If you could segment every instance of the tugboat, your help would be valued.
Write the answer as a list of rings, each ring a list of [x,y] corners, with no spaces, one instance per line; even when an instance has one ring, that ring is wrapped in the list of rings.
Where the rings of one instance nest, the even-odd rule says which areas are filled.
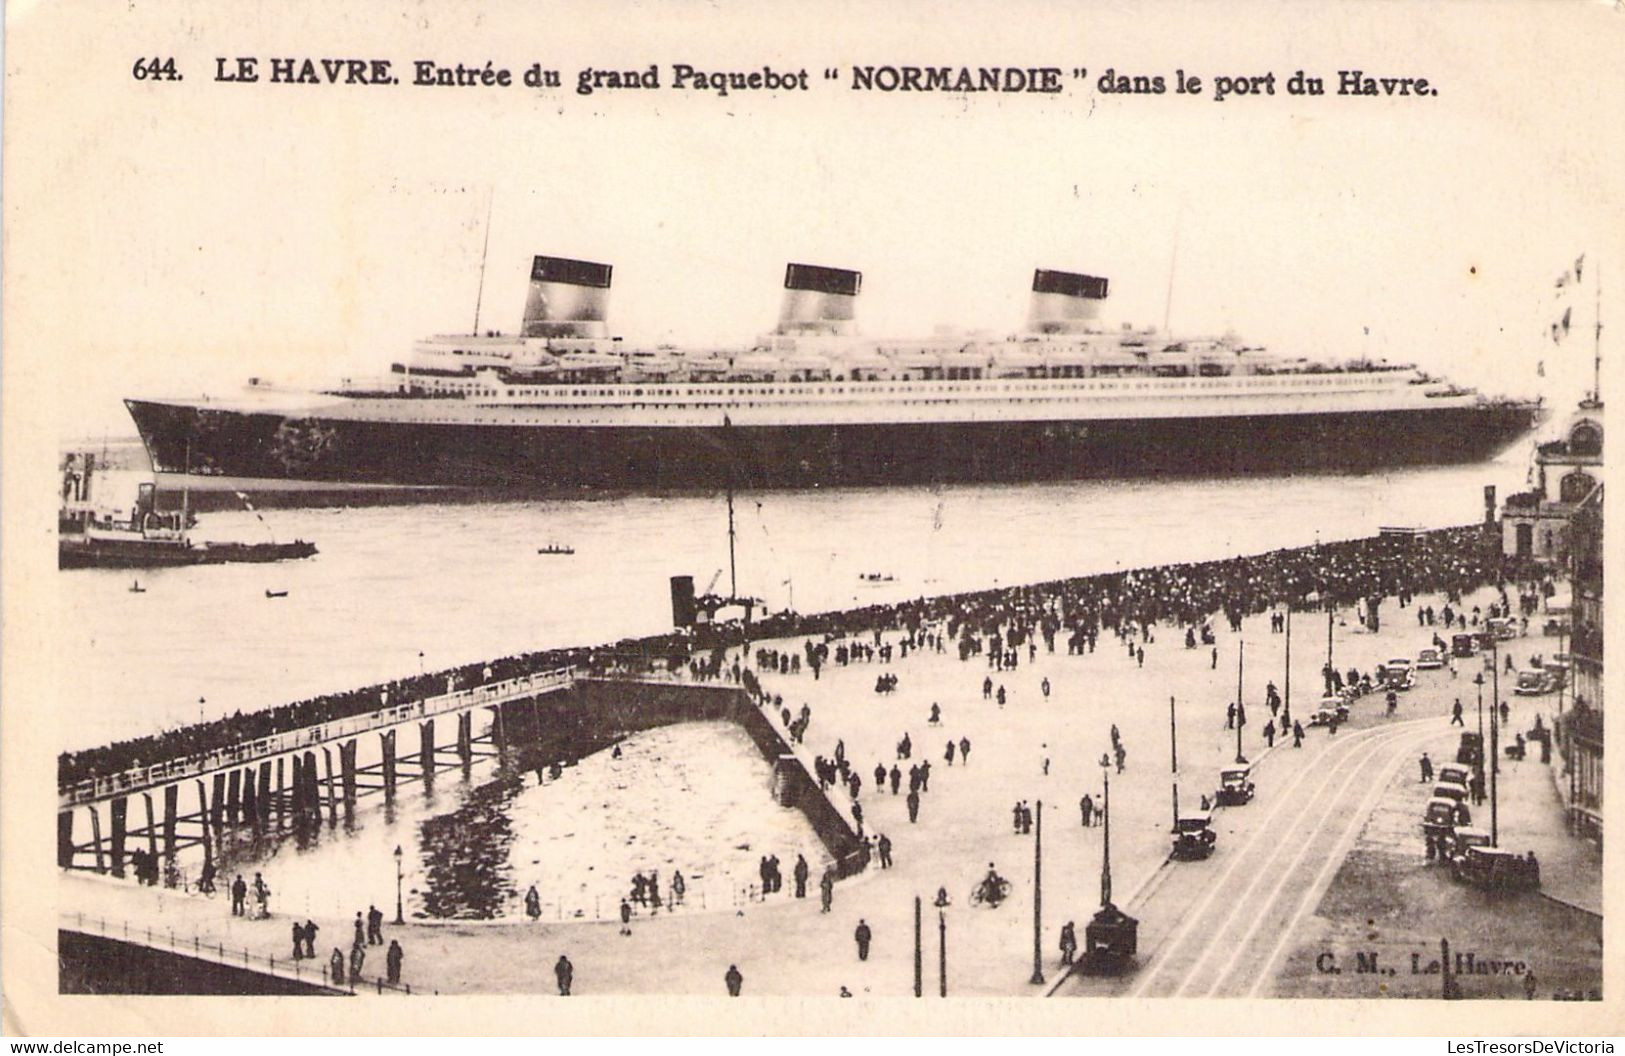
[[[542,547],[538,548],[537,553],[541,555],[552,555],[567,556],[572,555],[576,552],[573,547],[562,543],[550,543]]]
[[[92,485],[98,468],[93,453],[69,454],[63,470],[62,502],[59,514],[59,569],[98,568],[121,568],[128,569],[239,562],[268,562],[309,557],[317,552],[315,545],[300,539],[291,543],[251,543],[192,542],[187,531],[197,523],[184,496],[180,511],[158,511],[154,483],[142,482],[129,520],[118,520],[113,514],[98,510],[92,503]]]

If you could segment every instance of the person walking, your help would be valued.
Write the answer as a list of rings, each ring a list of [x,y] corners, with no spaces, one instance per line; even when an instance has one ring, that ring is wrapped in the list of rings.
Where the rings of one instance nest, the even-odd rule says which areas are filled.
[[[362,912],[357,911],[354,922],[353,946],[359,946],[369,944],[369,939],[364,921]]]
[[[968,737],[962,736],[959,742],[959,746],[962,765],[968,765],[968,759],[971,749],[971,743]],[[926,775],[928,780],[928,771]]]
[[[1218,657],[1218,651],[1216,645],[1212,648],[1211,655],[1210,669],[1216,670]]]
[[[835,878],[833,868],[826,868],[821,877],[820,882],[821,912],[826,913],[831,912]]]
[[[945,758],[949,766],[953,766],[956,749],[956,743],[950,739],[947,743],[945,751]]]
[[[1293,748],[1301,748],[1303,739],[1303,729],[1300,723],[1295,721],[1292,726],[1292,730],[1294,741]]]
[[[736,965],[731,964],[724,978],[728,993],[731,998],[740,996],[743,978]]]
[[[1060,934],[1059,946],[1062,954],[1061,963],[1064,967],[1073,965],[1077,949],[1077,941],[1074,923],[1069,920],[1062,927]]]
[[[1433,764],[1428,753],[1424,751],[1419,759],[1420,781],[1425,784],[1431,782],[1433,778],[1434,770]]]
[[[880,863],[882,869],[889,869],[892,865],[892,844],[888,836],[881,834],[876,845]]]
[[[303,958],[304,926],[300,923],[296,921],[292,925],[292,945],[293,951],[292,956],[294,960],[299,960]]]
[[[367,914],[368,930],[368,944],[384,945],[382,930],[384,915],[375,905],[371,905]]]
[[[806,894],[806,887],[810,872],[809,866],[803,854],[798,853],[797,860],[793,869],[793,876],[795,887],[794,896],[799,899],[804,898]]]
[[[345,982],[345,962],[343,952],[335,946],[332,953],[329,964],[330,981],[335,986],[343,986]]]
[[[247,886],[242,875],[238,873],[231,887],[232,907],[232,914],[238,916],[246,916],[246,906]]]
[[[866,921],[861,918],[853,934],[856,942],[860,961],[867,961],[872,936],[872,932]]]
[[[311,920],[307,918],[304,929],[305,939],[305,955],[307,959],[315,959],[314,946],[318,930],[318,926]]]
[[[630,936],[631,932],[630,925],[630,921],[632,913],[630,904],[624,896],[620,901],[619,912],[621,924],[619,933],[623,936]]]
[[[917,823],[920,804],[920,795],[918,790],[911,790],[906,797],[906,803],[910,824]]]
[[[1091,827],[1093,823],[1094,807],[1094,803],[1091,794],[1085,793],[1080,801],[1081,823],[1083,827]]]
[[[573,981],[573,965],[565,954],[561,954],[554,967],[559,996],[571,996]]]
[[[1464,726],[1463,713],[1463,707],[1459,696],[1453,703],[1451,715],[1451,725]]]
[[[1273,719],[1267,720],[1263,732],[1268,747],[1272,748],[1276,734],[1275,724]]]
[[[397,940],[392,940],[386,954],[387,981],[392,984],[399,984],[401,980],[401,970],[404,957],[404,951]]]
[[[359,943],[353,946],[350,953],[349,976],[352,984],[361,981],[361,973],[366,957],[366,950],[364,944]]]

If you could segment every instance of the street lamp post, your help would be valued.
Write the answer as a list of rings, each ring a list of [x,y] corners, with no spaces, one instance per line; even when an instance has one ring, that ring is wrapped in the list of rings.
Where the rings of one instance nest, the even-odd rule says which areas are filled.
[[[1101,903],[1103,907],[1111,905],[1110,838],[1109,781],[1110,771],[1110,758],[1103,752],[1101,763],[1104,784],[1103,791],[1102,810],[1104,819],[1103,828],[1103,852],[1101,882]]]
[[[1497,777],[1499,765],[1499,668],[1498,645],[1492,642],[1492,695],[1490,764],[1491,834],[1491,846],[1498,846],[1498,806]]]
[[[1479,779],[1482,781],[1484,777],[1484,752],[1485,744],[1484,740],[1483,707],[1482,693],[1484,681],[1482,671],[1476,674],[1474,680],[1477,690],[1477,702],[1478,736],[1479,747],[1477,767]]]
[[[397,845],[394,851],[397,875],[397,899],[395,924],[400,925],[404,924],[402,888],[403,882],[403,869],[402,865],[403,851],[401,846]]]
[[[1042,801],[1038,799],[1036,803],[1035,818],[1036,825],[1035,838],[1034,877],[1033,970],[1030,982],[1035,985],[1043,984],[1045,979],[1042,969],[1042,827]]]
[[[1238,674],[1235,721],[1236,737],[1236,756],[1235,761],[1237,765],[1245,765],[1247,761],[1242,751],[1242,731],[1245,721],[1243,694],[1243,679],[1245,642],[1238,642]]]

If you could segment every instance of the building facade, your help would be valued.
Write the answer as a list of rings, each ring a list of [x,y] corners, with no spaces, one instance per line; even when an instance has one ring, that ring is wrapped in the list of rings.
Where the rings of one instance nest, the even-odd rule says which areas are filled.
[[[1582,402],[1560,438],[1540,445],[1535,455],[1533,489],[1508,496],[1502,510],[1502,551],[1505,556],[1565,565],[1569,548],[1569,522],[1579,504],[1600,484],[1603,446],[1602,402],[1593,399]]]
[[[1603,827],[1604,625],[1603,488],[1599,485],[1575,506],[1569,527],[1573,625],[1570,652],[1573,675],[1573,704],[1560,720],[1558,732],[1568,778],[1568,806],[1570,829],[1601,843]]]

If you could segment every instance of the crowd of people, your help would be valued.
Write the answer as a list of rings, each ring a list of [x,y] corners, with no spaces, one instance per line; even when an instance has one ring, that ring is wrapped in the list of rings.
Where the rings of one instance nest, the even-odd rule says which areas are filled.
[[[726,665],[725,646],[752,641],[805,637],[802,652],[766,650],[759,657],[777,671],[795,673],[805,664],[815,673],[829,661],[889,660],[891,647],[880,643],[881,632],[904,630],[912,648],[946,649],[940,624],[964,656],[988,652],[992,669],[1005,670],[1018,663],[1020,650],[1036,651],[1038,639],[1053,651],[1056,636],[1066,630],[1069,651],[1092,651],[1102,632],[1131,633],[1147,643],[1158,626],[1202,627],[1217,613],[1233,625],[1244,616],[1290,605],[1350,607],[1372,597],[1440,591],[1453,599],[1511,573],[1477,525],[1400,537],[1382,536],[1197,563],[1183,563],[815,614],[776,613],[746,627],[732,624],[626,640],[609,645],[530,652],[213,720],[59,756],[58,784],[65,788],[87,779],[177,759],[202,759],[212,752],[262,738],[460,689],[566,666],[597,673],[662,665],[708,678],[741,677],[738,664]]]

